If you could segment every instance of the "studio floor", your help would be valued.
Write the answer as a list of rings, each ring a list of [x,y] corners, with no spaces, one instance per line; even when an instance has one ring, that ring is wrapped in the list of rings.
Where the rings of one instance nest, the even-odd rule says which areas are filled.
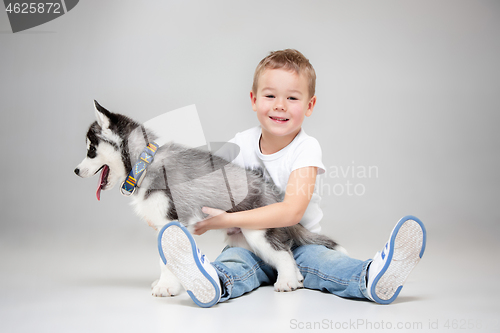
[[[406,283],[398,299],[387,307],[368,302],[343,299],[320,291],[303,290],[287,293],[276,293],[271,286],[266,286],[241,297],[208,309],[198,308],[185,293],[175,298],[156,298],[151,296],[149,286],[158,276],[158,256],[156,251],[154,234],[146,227],[136,228],[133,233],[122,233],[105,229],[97,238],[91,231],[73,226],[71,236],[60,233],[53,238],[37,237],[41,232],[33,229],[20,238],[3,236],[0,248],[1,263],[0,270],[0,324],[2,332],[180,332],[213,332],[220,331],[253,332],[342,331],[370,331],[393,330],[413,332],[439,331],[454,332],[499,332],[498,276],[500,272],[498,265],[491,265],[500,248],[492,235],[484,234],[482,249],[468,249],[465,237],[450,237],[438,229],[431,233],[425,255]],[[212,230],[212,237],[198,237],[197,242],[207,255],[214,258],[220,250],[222,238]],[[344,243],[350,244],[355,240],[345,237]]]

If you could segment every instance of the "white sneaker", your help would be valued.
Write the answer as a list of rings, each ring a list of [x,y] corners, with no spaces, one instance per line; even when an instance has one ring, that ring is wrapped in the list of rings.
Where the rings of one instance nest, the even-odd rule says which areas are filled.
[[[417,264],[423,255],[426,244],[426,231],[422,222],[417,218],[413,216],[406,216],[399,221],[391,233],[389,240],[382,251],[376,254],[368,269],[368,274],[367,291],[371,299],[376,302],[382,304],[388,304],[393,302],[399,294],[405,281],[412,270]]]
[[[221,296],[221,289],[218,275],[215,269],[197,247],[194,239],[187,229],[177,221],[164,225],[158,236],[158,247],[161,258],[168,268],[179,280],[189,295],[196,304],[201,307],[211,307],[219,301]]]

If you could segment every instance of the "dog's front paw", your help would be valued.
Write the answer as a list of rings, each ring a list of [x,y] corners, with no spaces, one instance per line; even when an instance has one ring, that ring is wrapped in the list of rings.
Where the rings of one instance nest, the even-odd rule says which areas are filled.
[[[152,290],[152,295],[156,297],[170,297],[178,295],[182,292],[183,288],[181,284],[176,282],[170,283],[161,283],[160,280],[156,280],[151,286]]]
[[[282,278],[278,277],[277,281],[274,285],[274,290],[278,292],[286,292],[293,291],[300,288],[303,288],[303,283],[295,278],[290,279]]]

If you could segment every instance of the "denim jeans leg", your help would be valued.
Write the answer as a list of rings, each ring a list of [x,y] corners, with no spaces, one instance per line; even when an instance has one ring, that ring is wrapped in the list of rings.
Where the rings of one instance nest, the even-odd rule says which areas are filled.
[[[369,299],[367,295],[365,278],[367,268],[371,260],[362,261],[357,259],[353,259],[341,252],[328,249],[326,247],[318,245],[304,245],[293,249],[294,257],[301,272],[304,278],[304,288],[326,291],[341,297],[363,299]]]
[[[243,248],[235,247],[227,247],[217,258],[212,264],[218,272],[221,283],[221,296],[220,303],[234,297],[238,297],[257,288],[262,285],[272,284],[276,281],[277,275],[276,271],[270,266],[265,263],[253,253]]]

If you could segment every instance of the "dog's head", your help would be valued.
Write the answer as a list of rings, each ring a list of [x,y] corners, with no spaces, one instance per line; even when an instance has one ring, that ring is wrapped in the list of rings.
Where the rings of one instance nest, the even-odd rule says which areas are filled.
[[[123,148],[127,138],[131,131],[139,125],[123,115],[112,113],[94,101],[95,111],[97,121],[91,124],[86,136],[87,146],[87,155],[74,171],[79,176],[83,178],[91,177],[101,171],[96,194],[99,201],[100,199],[100,191],[112,189],[117,183],[121,183],[126,177],[128,173],[126,165],[128,158]]]

